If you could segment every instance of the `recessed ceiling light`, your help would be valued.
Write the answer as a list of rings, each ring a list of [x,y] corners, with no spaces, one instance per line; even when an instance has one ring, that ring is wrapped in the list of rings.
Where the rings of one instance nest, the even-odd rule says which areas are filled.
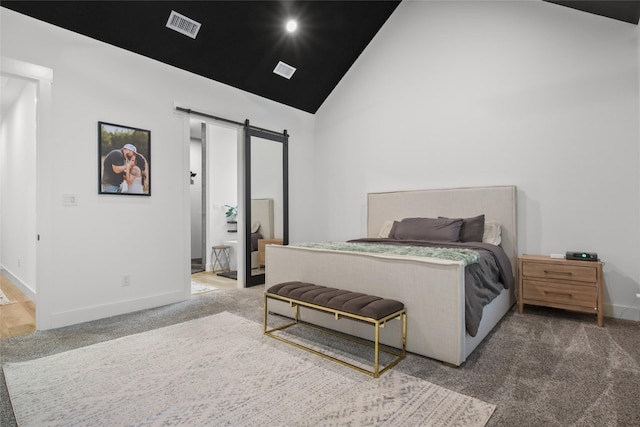
[[[281,61],[279,61],[273,72],[287,79],[290,79],[297,69]]]
[[[292,33],[296,31],[297,27],[297,22],[294,20],[289,20],[286,24],[286,30],[290,33]]]

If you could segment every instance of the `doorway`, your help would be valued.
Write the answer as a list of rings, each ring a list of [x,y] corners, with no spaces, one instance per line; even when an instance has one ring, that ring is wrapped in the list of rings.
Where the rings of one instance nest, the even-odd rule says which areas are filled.
[[[239,257],[237,224],[234,218],[226,216],[231,209],[234,213],[238,206],[238,131],[236,127],[198,118],[190,117],[190,169],[189,174],[191,213],[191,261],[192,281],[224,283],[228,288],[232,282],[233,287],[238,287],[236,272],[240,263]]]
[[[281,133],[250,125],[248,119],[243,123],[176,106],[176,111],[188,113],[184,121],[188,127],[193,119],[207,125],[202,142],[203,205],[202,224],[205,250],[201,257],[208,260],[207,269],[217,273],[216,266],[223,271],[217,274],[232,276],[237,280],[237,287],[254,286],[265,282],[265,274],[260,267],[266,268],[267,246],[273,244],[288,244],[288,134],[286,130]],[[275,182],[267,187],[276,190],[268,193],[266,198],[257,199],[252,190],[253,178],[262,174],[260,163],[272,158],[276,161],[266,161],[272,166],[270,175],[278,177]],[[274,218],[278,210],[282,236],[264,240],[258,234],[263,226],[268,229],[264,232],[276,229]],[[235,220],[221,219],[223,211],[226,217],[231,213],[237,216]],[[270,145],[275,141],[277,149],[267,148],[262,141],[266,141]],[[266,153],[252,160],[252,151]],[[253,212],[267,212],[259,218],[254,218]],[[217,133],[227,133],[228,137],[218,139]],[[225,148],[232,157],[225,157],[223,153]],[[254,259],[257,266],[257,275],[253,271]],[[257,251],[252,243],[255,236],[257,244]],[[224,234],[219,234],[220,226],[224,226]],[[274,203],[281,198],[281,203],[277,208]],[[211,247],[211,256],[206,252]],[[226,148],[222,140],[229,143]],[[231,160],[234,152],[236,161]],[[254,203],[261,206],[254,209]],[[235,186],[235,194],[230,193]],[[234,185],[229,184],[235,178]]]
[[[13,304],[3,305],[3,319],[6,320],[10,310],[21,310],[29,316],[30,329],[35,329],[35,324],[45,327],[37,320],[47,302],[42,296],[47,290],[37,278],[46,276],[43,272],[41,255],[47,243],[39,242],[39,232],[49,232],[49,227],[38,218],[50,218],[50,207],[39,202],[40,196],[51,192],[50,181],[38,169],[37,159],[48,141],[51,121],[51,86],[54,72],[50,69],[3,56],[0,65],[2,110],[0,114],[0,247],[0,273],[2,277],[2,287]],[[25,174],[25,170],[35,172]],[[16,181],[15,176],[22,177]]]
[[[206,252],[205,248],[206,238],[206,204],[206,163],[204,163],[206,156],[206,144],[202,144],[206,137],[206,124],[195,120],[191,120],[190,127],[190,196],[191,218],[191,274],[202,272],[206,270]]]

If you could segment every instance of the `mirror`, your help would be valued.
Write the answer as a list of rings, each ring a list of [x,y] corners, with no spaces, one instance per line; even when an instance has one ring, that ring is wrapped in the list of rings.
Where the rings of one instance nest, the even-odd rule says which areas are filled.
[[[268,267],[265,257],[265,249],[268,244],[288,244],[288,136],[286,131],[281,134],[250,127],[246,124],[245,129],[245,253],[245,274],[246,286],[253,286],[265,283],[265,272]]]

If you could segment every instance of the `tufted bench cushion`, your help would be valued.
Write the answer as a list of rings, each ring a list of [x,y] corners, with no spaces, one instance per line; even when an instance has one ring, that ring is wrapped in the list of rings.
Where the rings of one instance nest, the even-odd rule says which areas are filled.
[[[396,313],[404,308],[404,303],[395,300],[380,298],[380,297],[302,282],[296,281],[277,284],[269,288],[266,292],[302,301],[320,306],[342,311],[353,314],[378,320],[393,313]]]

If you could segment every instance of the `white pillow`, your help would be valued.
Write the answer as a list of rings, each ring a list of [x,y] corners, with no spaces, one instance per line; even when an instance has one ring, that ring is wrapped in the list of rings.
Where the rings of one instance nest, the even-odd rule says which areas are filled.
[[[388,238],[390,232],[393,226],[394,221],[392,220],[388,220],[390,221],[385,221],[380,230],[377,237],[380,238]]]
[[[490,221],[485,221],[484,228],[484,232],[482,241],[485,243],[489,243],[498,246],[501,242],[501,226],[498,222],[489,220]]]
[[[258,221],[254,221],[252,224],[251,229],[251,233],[256,233],[260,227],[260,222]]]

